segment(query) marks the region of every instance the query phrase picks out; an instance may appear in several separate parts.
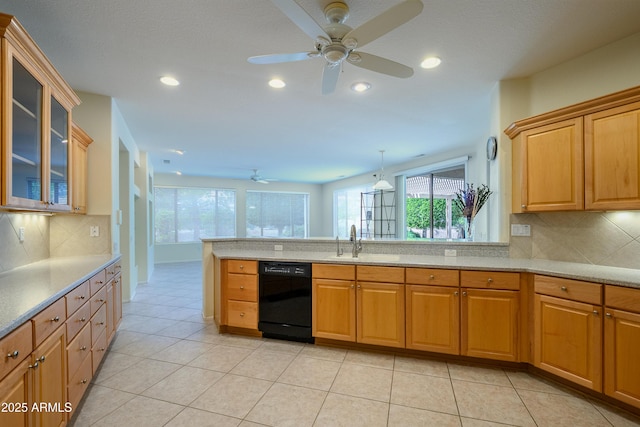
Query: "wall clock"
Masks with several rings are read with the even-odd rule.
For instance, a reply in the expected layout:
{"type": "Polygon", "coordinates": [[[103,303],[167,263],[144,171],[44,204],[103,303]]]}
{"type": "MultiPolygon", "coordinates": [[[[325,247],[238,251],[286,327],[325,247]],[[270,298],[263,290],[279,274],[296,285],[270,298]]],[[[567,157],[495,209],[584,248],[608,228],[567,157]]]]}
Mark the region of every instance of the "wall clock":
{"type": "Polygon", "coordinates": [[[497,152],[497,139],[494,137],[489,137],[487,141],[486,147],[487,157],[488,160],[493,160],[496,158],[497,152]]]}

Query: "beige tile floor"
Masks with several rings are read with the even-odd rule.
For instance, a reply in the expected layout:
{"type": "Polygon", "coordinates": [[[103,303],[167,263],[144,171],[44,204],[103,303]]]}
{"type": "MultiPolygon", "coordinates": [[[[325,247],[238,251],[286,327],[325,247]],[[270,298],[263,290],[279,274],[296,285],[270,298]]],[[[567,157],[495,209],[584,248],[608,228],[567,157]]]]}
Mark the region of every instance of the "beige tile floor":
{"type": "Polygon", "coordinates": [[[218,334],[214,325],[201,319],[201,279],[200,262],[156,265],[151,283],[139,286],[135,298],[123,306],[124,317],[118,332],[102,365],[71,422],[71,426],[172,426],[368,426],[460,426],[469,427],[502,426],[640,426],[640,420],[621,411],[526,373],[395,355],[338,349],[290,342],[218,334]]]}

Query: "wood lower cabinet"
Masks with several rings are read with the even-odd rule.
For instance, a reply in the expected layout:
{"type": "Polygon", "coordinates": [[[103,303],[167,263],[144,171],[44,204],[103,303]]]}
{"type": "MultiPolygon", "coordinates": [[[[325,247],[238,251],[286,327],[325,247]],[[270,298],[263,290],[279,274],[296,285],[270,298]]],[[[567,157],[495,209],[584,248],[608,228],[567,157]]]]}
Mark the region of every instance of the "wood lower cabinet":
{"type": "Polygon", "coordinates": [[[405,288],[406,304],[406,348],[419,350],[458,355],[460,351],[460,313],[459,270],[430,269],[424,268],[406,268],[406,284],[405,288]]]}
{"type": "Polygon", "coordinates": [[[571,280],[535,275],[534,313],[534,366],[596,391],[602,391],[602,320],[601,285],[571,280]]]}
{"type": "Polygon", "coordinates": [[[520,273],[512,273],[485,271],[462,271],[460,280],[461,286],[461,355],[507,361],[519,361],[520,295],[520,273]]]}
{"type": "Polygon", "coordinates": [[[335,265],[313,264],[312,269],[312,333],[314,337],[356,342],[356,314],[355,265],[335,265]]]}
{"type": "Polygon", "coordinates": [[[609,396],[636,407],[640,409],[640,356],[640,290],[609,286],[605,286],[604,347],[604,392],[609,396]]]}
{"type": "Polygon", "coordinates": [[[404,348],[405,344],[405,305],[404,284],[367,282],[357,281],[357,342],[361,343],[404,348]]]}
{"type": "Polygon", "coordinates": [[[37,405],[47,405],[43,411],[32,411],[34,419],[34,426],[66,426],[67,414],[64,409],[67,401],[67,373],[66,350],[66,334],[65,327],[61,326],[54,332],[33,352],[31,363],[33,374],[33,403],[37,405]]]}
{"type": "Polygon", "coordinates": [[[258,327],[258,265],[257,261],[247,260],[233,260],[231,259],[222,261],[223,277],[223,290],[222,294],[224,303],[223,324],[229,326],[257,331],[258,327]]]}
{"type": "Polygon", "coordinates": [[[32,389],[32,376],[31,361],[27,359],[18,364],[11,372],[10,374],[0,381],[0,402],[7,405],[6,410],[0,411],[0,425],[4,426],[19,427],[33,426],[31,409],[33,404],[32,389]]]}

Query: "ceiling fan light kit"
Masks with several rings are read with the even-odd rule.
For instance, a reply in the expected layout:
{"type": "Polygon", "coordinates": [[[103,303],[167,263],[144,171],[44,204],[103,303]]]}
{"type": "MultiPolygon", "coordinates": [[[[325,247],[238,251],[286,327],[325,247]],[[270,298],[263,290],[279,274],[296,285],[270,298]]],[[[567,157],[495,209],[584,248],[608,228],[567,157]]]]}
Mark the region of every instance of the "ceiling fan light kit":
{"type": "Polygon", "coordinates": [[[335,90],[341,65],[345,60],[351,64],[368,70],[399,78],[407,78],[413,75],[413,68],[388,59],[362,52],[355,52],[355,48],[360,48],[402,25],[421,13],[424,4],[419,0],[405,0],[355,29],[343,24],[349,16],[349,7],[344,2],[332,2],[325,7],[324,14],[328,24],[322,27],[294,0],[271,0],[289,19],[314,40],[315,50],[308,52],[254,56],[247,59],[253,64],[268,64],[306,60],[322,56],[325,60],[322,78],[322,94],[329,94],[335,90]]]}

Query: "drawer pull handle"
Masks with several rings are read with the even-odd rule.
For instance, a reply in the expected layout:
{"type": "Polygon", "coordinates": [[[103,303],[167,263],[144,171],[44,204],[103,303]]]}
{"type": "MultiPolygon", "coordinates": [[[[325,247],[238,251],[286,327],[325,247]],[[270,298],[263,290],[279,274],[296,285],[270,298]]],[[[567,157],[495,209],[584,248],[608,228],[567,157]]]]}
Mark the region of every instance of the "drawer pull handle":
{"type": "Polygon", "coordinates": [[[86,351],[87,347],[85,346],[81,346],[83,347],[80,347],[81,352],[82,351],[86,351]]]}
{"type": "Polygon", "coordinates": [[[561,287],[560,289],[565,292],[569,291],[567,290],[569,289],[565,286],[561,286],[561,287]]]}
{"type": "Polygon", "coordinates": [[[57,322],[55,323],[59,322],[60,318],[59,316],[55,316],[55,317],[50,319],[51,322],[57,322]]]}
{"type": "Polygon", "coordinates": [[[20,351],[16,350],[14,352],[10,353],[7,354],[7,358],[11,358],[16,359],[18,356],[20,351]]]}

